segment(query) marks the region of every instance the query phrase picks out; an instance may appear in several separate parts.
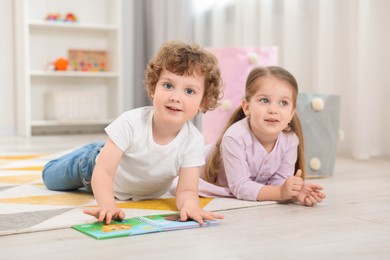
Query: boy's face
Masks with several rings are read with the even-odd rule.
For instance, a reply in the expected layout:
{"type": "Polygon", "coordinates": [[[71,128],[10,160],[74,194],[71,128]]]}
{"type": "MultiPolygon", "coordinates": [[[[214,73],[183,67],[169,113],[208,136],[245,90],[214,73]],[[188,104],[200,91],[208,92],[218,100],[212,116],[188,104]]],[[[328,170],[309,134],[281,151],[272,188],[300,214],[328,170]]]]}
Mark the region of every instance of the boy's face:
{"type": "Polygon", "coordinates": [[[184,75],[182,76],[177,75],[165,69],[163,69],[158,80],[153,97],[153,104],[155,108],[154,116],[165,123],[175,124],[181,127],[186,121],[190,120],[197,115],[198,111],[202,109],[202,100],[204,92],[204,88],[205,76],[197,74],[189,76],[184,75]]]}

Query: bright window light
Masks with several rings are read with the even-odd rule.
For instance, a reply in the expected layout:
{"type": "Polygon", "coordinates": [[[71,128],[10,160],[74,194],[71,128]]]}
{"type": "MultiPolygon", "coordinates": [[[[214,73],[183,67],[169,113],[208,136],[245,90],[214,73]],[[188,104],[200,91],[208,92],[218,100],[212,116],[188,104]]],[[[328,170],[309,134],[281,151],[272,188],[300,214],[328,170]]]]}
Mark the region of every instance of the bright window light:
{"type": "Polygon", "coordinates": [[[226,5],[233,0],[193,0],[193,5],[195,9],[195,12],[204,12],[210,9],[215,6],[219,6],[220,7],[226,5]]]}

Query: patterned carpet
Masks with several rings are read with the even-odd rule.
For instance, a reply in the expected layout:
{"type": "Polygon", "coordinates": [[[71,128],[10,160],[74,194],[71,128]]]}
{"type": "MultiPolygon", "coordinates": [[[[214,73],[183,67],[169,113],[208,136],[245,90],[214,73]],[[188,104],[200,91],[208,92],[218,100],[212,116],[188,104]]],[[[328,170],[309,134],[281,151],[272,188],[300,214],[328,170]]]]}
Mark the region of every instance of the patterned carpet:
{"type": "MultiPolygon", "coordinates": [[[[0,151],[0,235],[5,235],[54,229],[68,228],[76,224],[95,222],[95,219],[90,216],[83,214],[82,210],[86,207],[96,206],[96,202],[91,194],[82,190],[75,192],[62,192],[50,191],[45,187],[41,178],[41,172],[45,163],[61,154],[9,154],[0,151]]],[[[165,213],[168,213],[176,211],[175,203],[173,198],[168,195],[158,199],[133,202],[133,201],[118,202],[118,204],[125,212],[127,217],[165,213]]],[[[272,202],[251,202],[225,198],[201,198],[201,206],[207,210],[216,211],[272,204],[272,202]]]]}

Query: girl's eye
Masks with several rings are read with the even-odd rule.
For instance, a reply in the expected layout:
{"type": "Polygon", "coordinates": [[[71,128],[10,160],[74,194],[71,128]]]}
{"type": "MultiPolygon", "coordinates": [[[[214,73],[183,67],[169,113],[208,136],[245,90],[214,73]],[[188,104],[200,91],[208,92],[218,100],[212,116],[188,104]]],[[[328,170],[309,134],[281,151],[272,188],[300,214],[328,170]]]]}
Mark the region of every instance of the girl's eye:
{"type": "Polygon", "coordinates": [[[286,101],[280,101],[280,105],[283,106],[287,106],[288,104],[288,102],[286,101]]]}
{"type": "Polygon", "coordinates": [[[185,93],[191,95],[195,94],[195,91],[192,89],[185,89],[185,93]]]}
{"type": "Polygon", "coordinates": [[[258,101],[261,103],[269,103],[269,100],[266,98],[262,98],[258,101]]]}
{"type": "Polygon", "coordinates": [[[164,86],[163,87],[167,89],[173,89],[174,86],[170,83],[166,83],[162,85],[164,86]]]}

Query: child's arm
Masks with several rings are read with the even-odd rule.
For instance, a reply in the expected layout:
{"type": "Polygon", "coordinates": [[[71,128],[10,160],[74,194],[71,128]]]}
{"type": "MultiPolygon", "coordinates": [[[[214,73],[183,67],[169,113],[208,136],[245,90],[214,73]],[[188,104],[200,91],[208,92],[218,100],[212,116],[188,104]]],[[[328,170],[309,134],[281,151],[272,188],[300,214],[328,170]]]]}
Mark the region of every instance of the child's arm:
{"type": "Polygon", "coordinates": [[[304,182],[302,178],[301,179],[302,171],[298,170],[295,176],[291,176],[287,178],[283,185],[279,186],[266,185],[262,187],[257,196],[257,201],[279,201],[288,200],[292,198],[297,196],[302,188],[304,182]]]}
{"type": "Polygon", "coordinates": [[[222,219],[224,217],[222,215],[211,212],[204,211],[199,204],[198,187],[199,175],[200,167],[191,167],[189,168],[181,168],[179,175],[177,188],[176,191],[176,205],[180,213],[180,217],[181,221],[185,221],[189,218],[194,220],[200,223],[200,224],[204,224],[204,220],[222,219]]]}
{"type": "Polygon", "coordinates": [[[84,210],[84,213],[91,215],[95,217],[100,221],[104,220],[108,225],[112,219],[124,219],[125,215],[121,209],[117,207],[114,196],[113,187],[113,181],[118,165],[123,154],[123,152],[114,144],[110,138],[109,138],[100,153],[93,172],[92,177],[92,188],[96,201],[97,199],[98,207],[99,208],[95,209],[84,210]]]}

